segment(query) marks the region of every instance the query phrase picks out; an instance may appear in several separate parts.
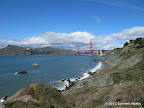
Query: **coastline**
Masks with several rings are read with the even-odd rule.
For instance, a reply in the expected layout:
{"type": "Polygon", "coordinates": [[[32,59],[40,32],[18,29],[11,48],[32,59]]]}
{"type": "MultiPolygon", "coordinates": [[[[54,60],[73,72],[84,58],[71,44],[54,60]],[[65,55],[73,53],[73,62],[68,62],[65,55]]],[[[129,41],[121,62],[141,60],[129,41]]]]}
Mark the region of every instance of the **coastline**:
{"type": "MultiPolygon", "coordinates": [[[[67,87],[63,90],[60,91],[62,92],[66,90],[68,90],[74,88],[80,88],[84,86],[88,86],[92,84],[91,83],[94,77],[97,76],[97,75],[101,69],[105,69],[110,68],[108,64],[103,61],[99,61],[98,65],[95,66],[97,67],[100,63],[101,65],[101,67],[97,69],[90,74],[89,73],[89,77],[88,75],[87,77],[82,79],[78,78],[74,81],[69,81],[69,83],[68,87],[67,87]]],[[[88,74],[88,72],[92,72],[90,71],[94,69],[91,69],[91,70],[83,74],[88,74]]]]}

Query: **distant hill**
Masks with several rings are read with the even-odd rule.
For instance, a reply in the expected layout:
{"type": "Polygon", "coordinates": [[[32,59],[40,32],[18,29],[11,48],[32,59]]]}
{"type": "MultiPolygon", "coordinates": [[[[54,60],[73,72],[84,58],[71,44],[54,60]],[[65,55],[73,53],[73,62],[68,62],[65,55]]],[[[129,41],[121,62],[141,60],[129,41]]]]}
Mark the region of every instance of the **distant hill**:
{"type": "Polygon", "coordinates": [[[25,48],[13,45],[8,45],[7,47],[0,49],[0,56],[8,56],[23,55],[72,55],[76,54],[76,52],[72,50],[68,50],[57,48],[48,47],[40,48],[35,48],[35,49],[28,47],[25,48]]]}

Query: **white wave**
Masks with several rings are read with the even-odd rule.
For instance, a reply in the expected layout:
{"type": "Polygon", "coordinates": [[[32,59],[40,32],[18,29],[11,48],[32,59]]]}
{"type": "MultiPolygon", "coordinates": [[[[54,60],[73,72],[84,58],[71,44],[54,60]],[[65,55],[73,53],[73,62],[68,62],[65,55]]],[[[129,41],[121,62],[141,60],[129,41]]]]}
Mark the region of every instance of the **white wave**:
{"type": "Polygon", "coordinates": [[[15,72],[14,75],[19,75],[17,73],[19,72],[15,72]]]}
{"type": "MultiPolygon", "coordinates": [[[[102,64],[101,60],[98,65],[89,71],[91,71],[93,74],[96,70],[101,69],[102,65],[102,64]]],[[[90,74],[89,75],[87,71],[86,73],[84,73],[82,77],[79,79],[82,80],[87,78],[91,75],[90,74]]]]}
{"type": "MultiPolygon", "coordinates": [[[[66,87],[69,87],[69,82],[67,78],[65,81],[64,79],[63,83],[61,80],[57,81],[55,81],[59,83],[59,85],[54,88],[57,88],[58,90],[62,90],[61,91],[66,89],[66,87]]],[[[71,78],[70,81],[72,80],[71,78]]]]}
{"type": "Polygon", "coordinates": [[[82,80],[85,79],[91,75],[87,73],[87,72],[83,74],[83,76],[78,80],[82,80]]]}
{"type": "Polygon", "coordinates": [[[97,71],[95,70],[101,69],[102,65],[102,61],[100,61],[98,65],[94,68],[89,71],[93,72],[97,71]]]}
{"type": "Polygon", "coordinates": [[[71,83],[72,82],[76,81],[77,78],[70,78],[71,83]]]}
{"type": "MultiPolygon", "coordinates": [[[[67,78],[66,80],[62,82],[61,80],[57,81],[57,82],[61,83],[56,87],[58,90],[65,90],[67,86],[68,88],[69,86],[69,82],[67,78]]],[[[89,75],[87,71],[86,73],[84,73],[82,77],[79,78],[81,79],[76,78],[70,78],[71,83],[72,82],[76,81],[76,79],[78,80],[82,80],[87,78],[91,75],[90,74],[89,75]]],[[[96,70],[101,69],[102,65],[102,62],[100,61],[97,66],[90,70],[90,71],[94,73],[96,70]]]]}

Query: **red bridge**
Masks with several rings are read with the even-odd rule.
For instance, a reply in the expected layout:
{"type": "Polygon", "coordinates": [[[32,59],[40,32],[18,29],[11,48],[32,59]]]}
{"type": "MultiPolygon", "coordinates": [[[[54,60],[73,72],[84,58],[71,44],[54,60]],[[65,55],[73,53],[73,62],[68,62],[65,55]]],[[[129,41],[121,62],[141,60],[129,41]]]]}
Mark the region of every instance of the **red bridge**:
{"type": "Polygon", "coordinates": [[[93,43],[91,38],[90,40],[90,49],[88,50],[79,50],[79,44],[77,47],[77,55],[80,55],[80,52],[85,51],[89,51],[90,52],[90,56],[94,55],[92,53],[93,51],[97,51],[97,55],[99,56],[103,56],[106,52],[111,51],[113,50],[94,50],[93,47],[93,43]]]}

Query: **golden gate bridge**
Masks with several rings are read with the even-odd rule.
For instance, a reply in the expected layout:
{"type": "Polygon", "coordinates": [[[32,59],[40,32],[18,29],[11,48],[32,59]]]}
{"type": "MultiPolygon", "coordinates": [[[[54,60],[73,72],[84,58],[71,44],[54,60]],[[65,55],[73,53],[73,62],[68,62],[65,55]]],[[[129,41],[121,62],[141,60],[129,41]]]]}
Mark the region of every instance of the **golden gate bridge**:
{"type": "Polygon", "coordinates": [[[92,54],[93,51],[97,51],[97,55],[99,56],[103,56],[106,52],[111,51],[113,50],[94,50],[93,47],[93,43],[91,38],[90,40],[90,47],[89,48],[91,49],[85,50],[80,50],[79,48],[79,44],[77,47],[77,55],[80,55],[80,52],[85,51],[89,51],[90,52],[90,56],[93,56],[93,52],[92,54]]]}

